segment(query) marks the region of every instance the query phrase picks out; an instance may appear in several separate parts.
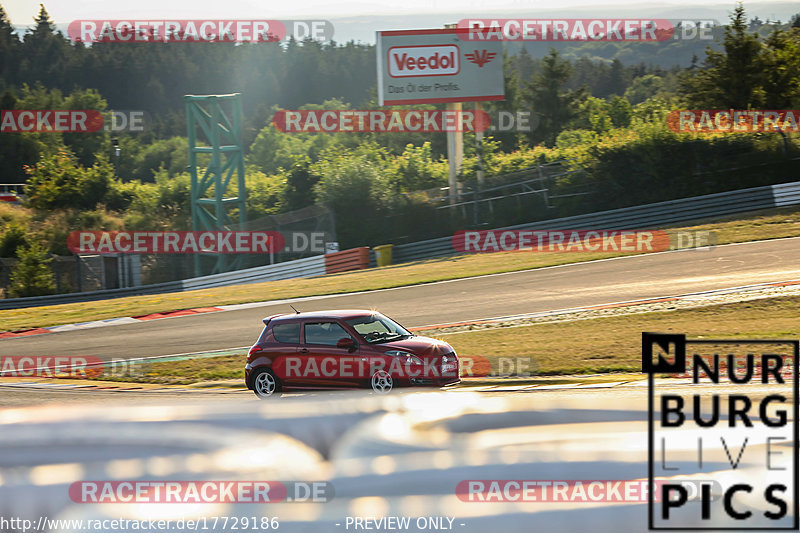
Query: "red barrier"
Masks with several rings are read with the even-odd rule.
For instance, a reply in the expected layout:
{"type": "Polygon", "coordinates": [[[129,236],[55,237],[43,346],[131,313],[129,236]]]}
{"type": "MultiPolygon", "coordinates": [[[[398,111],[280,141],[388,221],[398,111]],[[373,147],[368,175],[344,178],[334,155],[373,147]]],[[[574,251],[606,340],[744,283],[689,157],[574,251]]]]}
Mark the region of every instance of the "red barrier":
{"type": "Polygon", "coordinates": [[[326,273],[336,273],[369,268],[369,247],[362,247],[333,253],[325,255],[325,263],[326,273]]]}

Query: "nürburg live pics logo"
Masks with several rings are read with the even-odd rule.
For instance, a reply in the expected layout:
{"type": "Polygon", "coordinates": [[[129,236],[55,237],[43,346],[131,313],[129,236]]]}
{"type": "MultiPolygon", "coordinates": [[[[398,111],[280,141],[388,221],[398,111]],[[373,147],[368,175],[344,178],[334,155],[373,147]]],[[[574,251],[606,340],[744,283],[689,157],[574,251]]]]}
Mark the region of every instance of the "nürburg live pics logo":
{"type": "Polygon", "coordinates": [[[648,460],[650,493],[649,498],[649,530],[798,530],[798,340],[687,340],[685,335],[642,333],[642,371],[648,374],[649,433],[648,460]],[[695,479],[710,480],[689,492],[687,482],[695,479]]]}

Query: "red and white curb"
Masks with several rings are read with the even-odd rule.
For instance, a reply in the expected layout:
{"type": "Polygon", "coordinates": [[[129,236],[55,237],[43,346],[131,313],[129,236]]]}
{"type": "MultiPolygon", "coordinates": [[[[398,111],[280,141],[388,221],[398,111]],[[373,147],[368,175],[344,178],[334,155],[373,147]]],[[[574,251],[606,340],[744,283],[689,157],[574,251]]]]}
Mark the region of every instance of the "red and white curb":
{"type": "Polygon", "coordinates": [[[41,334],[80,330],[116,325],[129,324],[152,320],[189,316],[205,313],[225,311],[232,311],[280,304],[322,299],[341,296],[339,293],[331,295],[326,295],[276,300],[195,308],[163,312],[149,314],[130,317],[123,317],[78,323],[6,332],[0,332],[0,339],[15,338],[41,334]]]}
{"type": "Polygon", "coordinates": [[[55,326],[43,328],[38,328],[0,333],[0,339],[20,337],[54,332],[71,331],[87,329],[115,325],[128,324],[157,319],[196,315],[197,314],[211,312],[222,311],[231,306],[222,306],[218,307],[208,307],[189,309],[159,313],[155,313],[133,317],[124,317],[55,326]]]}

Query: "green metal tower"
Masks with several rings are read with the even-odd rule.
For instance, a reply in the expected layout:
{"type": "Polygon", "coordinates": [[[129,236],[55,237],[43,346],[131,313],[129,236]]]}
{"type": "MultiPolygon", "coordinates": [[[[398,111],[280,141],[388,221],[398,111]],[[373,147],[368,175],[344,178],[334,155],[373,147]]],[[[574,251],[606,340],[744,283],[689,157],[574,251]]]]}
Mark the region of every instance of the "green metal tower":
{"type": "MultiPolygon", "coordinates": [[[[242,126],[241,93],[223,95],[185,95],[184,99],[186,111],[189,149],[189,169],[191,176],[191,206],[193,231],[214,230],[230,230],[233,223],[228,212],[233,209],[238,209],[238,222],[243,225],[246,221],[246,193],[243,151],[241,134],[242,126]],[[199,178],[198,154],[210,154],[210,160],[199,178]],[[235,196],[228,196],[228,189],[235,174],[236,178],[235,196]]],[[[228,257],[228,254],[216,254],[216,263],[209,273],[219,273],[239,268],[243,256],[228,257]]],[[[195,254],[195,276],[204,275],[200,254],[195,254]]]]}

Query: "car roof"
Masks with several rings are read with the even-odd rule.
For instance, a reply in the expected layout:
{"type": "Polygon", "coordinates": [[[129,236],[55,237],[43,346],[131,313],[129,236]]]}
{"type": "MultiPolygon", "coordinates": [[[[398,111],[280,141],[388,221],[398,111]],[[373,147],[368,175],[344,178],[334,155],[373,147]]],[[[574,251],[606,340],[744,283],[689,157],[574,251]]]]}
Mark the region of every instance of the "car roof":
{"type": "Polygon", "coordinates": [[[350,309],[348,310],[332,310],[308,312],[279,314],[264,318],[264,322],[275,321],[281,321],[299,318],[302,319],[345,319],[357,318],[381,313],[371,310],[358,310],[350,309]]]}

